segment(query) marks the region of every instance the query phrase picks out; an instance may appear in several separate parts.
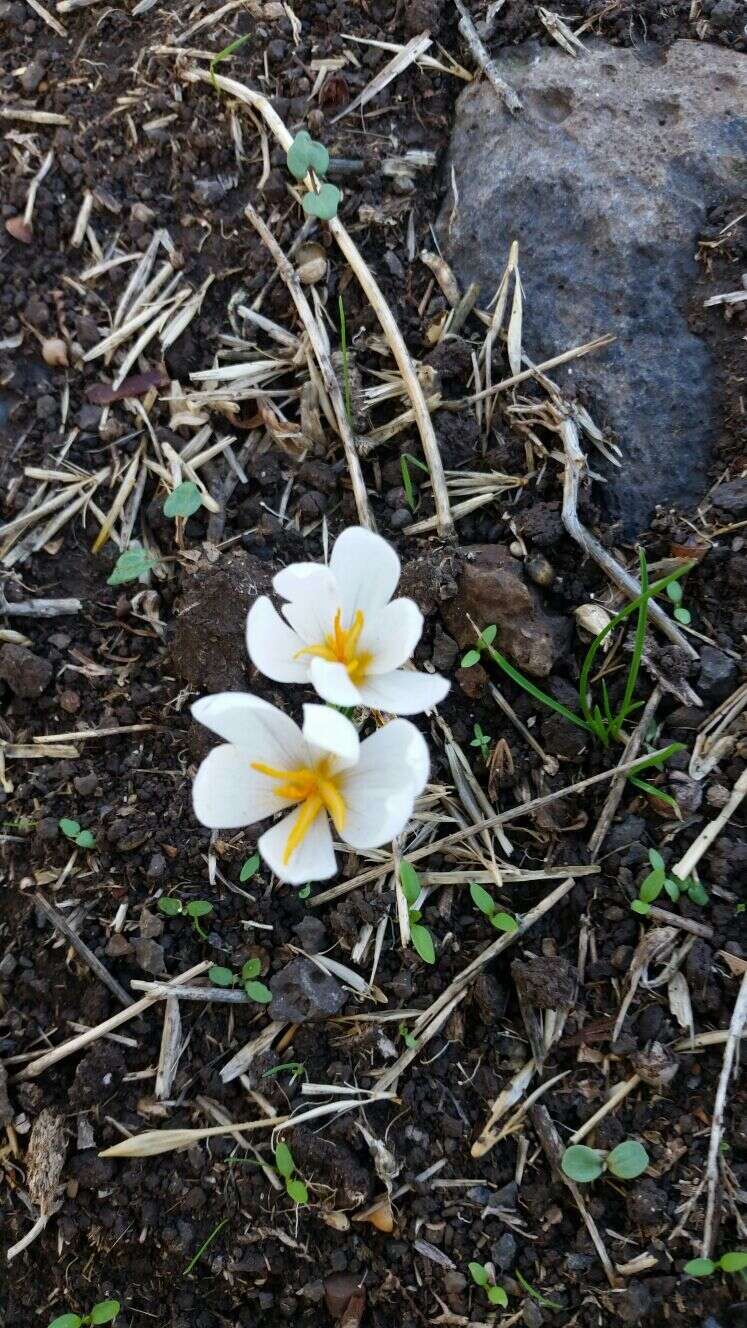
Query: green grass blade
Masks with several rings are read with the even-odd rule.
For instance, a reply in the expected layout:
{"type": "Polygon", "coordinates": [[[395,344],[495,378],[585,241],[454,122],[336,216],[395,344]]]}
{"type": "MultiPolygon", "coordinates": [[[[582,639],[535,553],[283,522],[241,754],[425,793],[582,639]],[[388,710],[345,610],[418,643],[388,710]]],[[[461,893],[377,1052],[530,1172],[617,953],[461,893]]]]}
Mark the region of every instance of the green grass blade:
{"type": "Polygon", "coordinates": [[[492,645],[488,645],[487,649],[491,657],[513,681],[534,698],[565,718],[572,723],[588,732],[594,732],[592,725],[570,710],[534,684],[518,670],[492,645]]]}
{"type": "Polygon", "coordinates": [[[215,68],[217,64],[230,58],[234,52],[241,48],[246,42],[250,40],[251,34],[245,34],[232,42],[216,54],[211,61],[209,68],[210,76],[216,91],[220,91],[219,90],[215,74],[215,68]]]}
{"type": "Polygon", "coordinates": [[[624,697],[617,715],[611,726],[611,732],[615,738],[619,737],[622,726],[630,711],[637,681],[645,643],[649,609],[649,600],[648,593],[649,587],[648,566],[644,550],[640,546],[639,555],[641,589],[642,593],[638,611],[634,647],[625,687],[624,697]]]}

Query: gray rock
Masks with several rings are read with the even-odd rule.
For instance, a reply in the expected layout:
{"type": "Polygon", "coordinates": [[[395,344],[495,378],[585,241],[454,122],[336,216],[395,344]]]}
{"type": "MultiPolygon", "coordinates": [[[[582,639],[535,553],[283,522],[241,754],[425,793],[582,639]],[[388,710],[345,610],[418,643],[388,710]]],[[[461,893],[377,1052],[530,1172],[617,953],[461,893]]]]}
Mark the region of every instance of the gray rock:
{"type": "Polygon", "coordinates": [[[303,958],[296,958],[271,978],[269,985],[274,997],[268,1011],[271,1019],[299,1023],[312,1019],[335,1015],[343,1008],[347,999],[345,991],[335,979],[321,970],[317,965],[303,958]]]}
{"type": "Polygon", "coordinates": [[[320,918],[308,915],[292,929],[300,945],[307,953],[314,954],[322,951],[327,943],[327,934],[326,929],[320,918]]]}
{"type": "Polygon", "coordinates": [[[716,486],[712,491],[710,497],[713,504],[719,510],[736,519],[744,517],[747,513],[747,477],[743,477],[724,482],[716,486]]]}
{"type": "Polygon", "coordinates": [[[562,50],[527,45],[503,56],[500,70],[522,98],[523,110],[512,117],[486,81],[474,83],[461,95],[445,178],[454,170],[459,206],[448,189],[441,220],[442,241],[462,283],[479,281],[483,303],[490,299],[502,274],[511,240],[519,240],[522,283],[525,291],[524,344],[534,360],[544,359],[608,331],[618,338],[611,348],[553,371],[558,382],[584,388],[597,421],[616,432],[626,457],[606,499],[630,535],[647,522],[655,503],[686,505],[703,495],[711,446],[719,430],[713,367],[709,350],[687,327],[687,306],[696,275],[696,238],[710,204],[735,198],[744,191],[743,163],[747,149],[747,105],[747,56],[701,42],[678,40],[665,54],[654,47],[621,49],[590,41],[588,57],[570,61],[562,50]]]}
{"type": "Polygon", "coordinates": [[[163,914],[159,913],[153,913],[144,907],[141,911],[139,921],[139,926],[140,936],[145,939],[156,939],[162,935],[164,930],[164,921],[163,914]]]}
{"type": "Polygon", "coordinates": [[[165,967],[164,960],[164,950],[162,946],[152,939],[140,937],[133,942],[133,949],[136,961],[141,969],[145,972],[155,975],[163,973],[165,967]]]}
{"type": "Polygon", "coordinates": [[[17,696],[30,699],[40,696],[51,680],[54,671],[48,660],[42,658],[23,646],[9,643],[4,645],[0,651],[0,676],[17,696]]]}
{"type": "Polygon", "coordinates": [[[722,651],[709,645],[704,645],[700,654],[701,668],[696,689],[706,699],[715,702],[726,698],[736,685],[738,673],[738,667],[736,661],[722,651]]]}
{"type": "Polygon", "coordinates": [[[516,1260],[518,1249],[517,1241],[511,1232],[507,1230],[491,1248],[491,1258],[497,1269],[504,1272],[512,1268],[516,1260]]]}

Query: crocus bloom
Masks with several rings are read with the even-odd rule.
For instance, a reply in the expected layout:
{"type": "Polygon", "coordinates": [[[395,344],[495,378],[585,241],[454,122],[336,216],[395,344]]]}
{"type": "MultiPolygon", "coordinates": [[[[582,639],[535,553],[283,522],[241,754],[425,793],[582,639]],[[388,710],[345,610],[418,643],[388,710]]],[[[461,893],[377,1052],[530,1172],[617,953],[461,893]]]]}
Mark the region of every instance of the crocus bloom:
{"type": "Polygon", "coordinates": [[[346,529],[335,542],[329,565],[302,563],[290,565],[275,576],[273,586],[285,601],[281,617],[267,596],[257,599],[247,619],[247,648],[254,665],[269,678],[281,683],[310,683],[325,701],[344,707],[363,705],[392,714],[412,714],[431,708],[443,699],[450,686],[445,678],[400,668],[410,657],[422,633],[423,618],[416,604],[408,598],[392,599],[401,571],[398,555],[384,539],[360,526],[346,529]]]}
{"type": "Polygon", "coordinates": [[[330,819],[339,837],[354,849],[370,849],[391,840],[404,829],[428,777],[429,761],[425,740],[411,722],[396,718],[361,743],[354,725],[337,711],[322,705],[304,705],[303,731],[279,709],[248,693],[225,693],[203,698],[192,706],[192,715],[226,741],[212,750],[199,767],[192,791],[196,817],[209,828],[231,829],[250,825],[281,812],[289,812],[258,838],[258,851],[275,874],[284,882],[298,884],[331,877],[337,869],[330,827],[330,819]]]}

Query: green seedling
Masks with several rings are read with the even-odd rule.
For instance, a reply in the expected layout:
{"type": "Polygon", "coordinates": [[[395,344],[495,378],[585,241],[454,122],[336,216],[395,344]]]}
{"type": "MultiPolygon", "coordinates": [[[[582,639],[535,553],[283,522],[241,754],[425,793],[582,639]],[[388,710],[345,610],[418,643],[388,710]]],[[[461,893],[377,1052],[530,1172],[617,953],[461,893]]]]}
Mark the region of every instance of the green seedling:
{"type": "Polygon", "coordinates": [[[579,1184],[591,1183],[608,1171],[618,1179],[627,1180],[636,1178],[645,1172],[649,1164],[649,1157],[644,1147],[635,1140],[625,1140],[609,1152],[590,1148],[584,1145],[572,1145],[564,1151],[561,1163],[562,1170],[567,1177],[579,1184]]]}
{"type": "Polygon", "coordinates": [[[107,585],[116,586],[134,581],[144,576],[155,566],[156,560],[150,556],[138,541],[134,541],[119,555],[112,572],[107,579],[107,585]]]}
{"type": "Polygon", "coordinates": [[[308,883],[298,890],[298,899],[305,900],[309,898],[311,894],[311,885],[308,883]]]}
{"type": "Polygon", "coordinates": [[[417,510],[419,499],[415,492],[410,471],[410,464],[428,474],[428,467],[421,460],[409,453],[402,453],[400,460],[400,465],[403,487],[405,494],[405,500],[408,506],[413,513],[417,510]]]}
{"type": "Polygon", "coordinates": [[[342,295],[338,295],[338,305],[340,325],[340,336],[345,414],[349,425],[352,429],[353,424],[349,356],[347,340],[346,318],[342,295]]]}
{"type": "Polygon", "coordinates": [[[495,1283],[492,1265],[485,1265],[475,1262],[470,1262],[468,1266],[470,1274],[476,1285],[484,1289],[488,1300],[491,1305],[499,1306],[505,1308],[508,1304],[508,1297],[504,1288],[495,1283]]]}
{"type": "Polygon", "coordinates": [[[310,177],[312,187],[302,200],[302,205],[306,214],[324,220],[330,220],[335,217],[342,197],[341,191],[324,179],[329,168],[329,154],[324,145],[312,139],[305,129],[297,134],[289,148],[286,157],[288,168],[296,180],[302,180],[312,173],[310,177]]]}
{"type": "Polygon", "coordinates": [[[92,849],[95,845],[95,838],[91,831],[81,829],[80,823],[76,820],[67,818],[61,818],[58,823],[59,828],[65,836],[73,841],[80,849],[92,849]]]}
{"type": "Polygon", "coordinates": [[[517,1268],[514,1273],[517,1280],[522,1287],[541,1307],[559,1311],[565,1307],[560,1303],[551,1300],[538,1291],[531,1285],[517,1268]]]}
{"type": "Polygon", "coordinates": [[[747,1251],[734,1251],[725,1253],[716,1261],[709,1258],[696,1258],[685,1264],[683,1272],[691,1276],[700,1278],[709,1276],[718,1271],[735,1274],[740,1274],[743,1281],[747,1281],[747,1251]]]}
{"type": "Polygon", "coordinates": [[[336,217],[342,197],[341,191],[335,186],[327,182],[323,182],[317,191],[310,191],[305,194],[302,200],[302,208],[308,216],[312,216],[320,220],[328,221],[336,217]]]}
{"type": "Polygon", "coordinates": [[[417,1047],[418,1041],[415,1035],[408,1030],[406,1023],[401,1022],[398,1026],[398,1031],[406,1046],[411,1049],[417,1047]]]}
{"type": "Polygon", "coordinates": [[[272,994],[265,984],[257,980],[261,970],[261,961],[255,957],[248,960],[243,966],[240,975],[235,974],[230,968],[214,965],[208,970],[208,977],[216,986],[225,987],[242,986],[249,999],[258,1004],[264,1005],[270,1003],[272,999],[272,994]]]}
{"type": "Polygon", "coordinates": [[[120,1310],[120,1302],[116,1300],[105,1300],[95,1304],[87,1314],[79,1315],[75,1313],[65,1313],[57,1317],[49,1324],[47,1328],[79,1328],[83,1325],[99,1325],[113,1322],[120,1310]]]}
{"type": "Polygon", "coordinates": [[[420,923],[421,911],[415,907],[422,891],[420,879],[416,870],[411,864],[403,860],[399,868],[399,882],[407,903],[411,939],[414,948],[423,961],[429,964],[435,964],[435,949],[432,937],[428,929],[420,923]]]}
{"type": "Polygon", "coordinates": [[[631,910],[643,916],[649,913],[652,904],[664,890],[673,902],[677,902],[684,892],[695,905],[703,906],[708,903],[708,895],[701,883],[690,879],[681,879],[673,873],[668,873],[662,856],[656,849],[650,849],[648,856],[651,869],[642,882],[639,888],[639,895],[631,904],[631,910]]]}
{"type": "Polygon", "coordinates": [[[184,1269],[182,1276],[186,1276],[198,1262],[204,1252],[212,1243],[222,1229],[228,1222],[230,1218],[226,1217],[214,1228],[184,1269]]]}
{"type": "Polygon", "coordinates": [[[481,659],[481,654],[483,650],[489,650],[497,634],[497,625],[490,625],[485,627],[478,638],[477,646],[466,652],[461,661],[461,667],[466,668],[473,667],[479,663],[481,659]]]}
{"type": "Polygon", "coordinates": [[[163,510],[166,517],[187,518],[194,514],[203,504],[203,497],[197,485],[190,481],[179,484],[168,496],[164,503],[163,510]]]}
{"type": "Polygon", "coordinates": [[[474,723],[474,738],[470,741],[470,746],[478,748],[483,759],[487,763],[489,758],[492,739],[488,734],[484,733],[479,723],[474,723]]]}
{"type": "Polygon", "coordinates": [[[204,939],[208,939],[207,935],[200,925],[199,919],[213,913],[213,905],[206,900],[194,900],[186,904],[177,897],[165,896],[158,899],[158,908],[166,917],[186,916],[191,919],[195,932],[204,939]]]}
{"type": "Polygon", "coordinates": [[[221,62],[227,60],[250,39],[252,34],[247,33],[236,39],[216,54],[212,59],[209,67],[210,77],[213,83],[215,90],[219,92],[219,86],[216,79],[215,70],[216,66],[221,62]]]}
{"type": "Polygon", "coordinates": [[[471,883],[470,889],[471,898],[476,906],[489,920],[492,926],[498,930],[508,933],[518,931],[518,923],[515,917],[508,913],[499,910],[491,895],[479,884],[471,883]]]}
{"type": "Polygon", "coordinates": [[[276,1146],[274,1154],[276,1169],[285,1182],[286,1190],[289,1196],[297,1206],[308,1204],[308,1189],[304,1182],[295,1176],[296,1168],[291,1151],[285,1143],[281,1142],[276,1146]]]}
{"type": "Polygon", "coordinates": [[[260,857],[258,853],[254,853],[250,858],[246,859],[241,868],[239,878],[240,882],[244,883],[253,878],[260,866],[260,857]]]}
{"type": "Polygon", "coordinates": [[[691,621],[691,613],[683,604],[683,593],[682,586],[677,582],[672,582],[667,587],[667,593],[668,597],[674,606],[673,615],[678,622],[684,626],[690,625],[691,621]]]}
{"type": "Polygon", "coordinates": [[[292,1086],[296,1079],[304,1076],[309,1077],[304,1064],[296,1061],[292,1061],[278,1065],[262,1073],[262,1078],[273,1078],[288,1070],[291,1074],[290,1086],[292,1086]]]}

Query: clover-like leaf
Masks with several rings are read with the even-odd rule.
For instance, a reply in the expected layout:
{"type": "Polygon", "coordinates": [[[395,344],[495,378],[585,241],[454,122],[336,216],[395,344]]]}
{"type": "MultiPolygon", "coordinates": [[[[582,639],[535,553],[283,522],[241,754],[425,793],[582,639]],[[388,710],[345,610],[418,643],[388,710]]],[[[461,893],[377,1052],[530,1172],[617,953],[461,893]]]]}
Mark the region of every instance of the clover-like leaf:
{"type": "Polygon", "coordinates": [[[511,933],[518,930],[518,922],[512,915],[505,912],[497,912],[492,915],[490,919],[492,926],[499,930],[507,933],[511,933]]]}
{"type": "Polygon", "coordinates": [[[95,845],[95,838],[92,832],[86,829],[81,831],[76,837],[75,841],[78,847],[82,849],[92,849],[95,845]]]}
{"type": "Polygon", "coordinates": [[[287,1179],[294,1175],[295,1169],[295,1163],[290,1149],[285,1143],[281,1142],[276,1146],[275,1153],[275,1164],[280,1175],[287,1179]]]}
{"type": "Polygon", "coordinates": [[[649,914],[651,905],[640,899],[636,899],[631,902],[630,909],[640,915],[645,916],[649,914]]]}
{"type": "Polygon", "coordinates": [[[65,1313],[54,1319],[48,1326],[48,1328],[80,1328],[82,1321],[81,1317],[74,1313],[65,1313]]]}
{"type": "Polygon", "coordinates": [[[158,909],[167,916],[171,917],[180,915],[183,910],[181,902],[177,899],[170,897],[161,897],[158,901],[158,909]]]}
{"type": "Polygon", "coordinates": [[[741,1271],[747,1267],[747,1252],[743,1251],[732,1251],[723,1254],[719,1260],[719,1266],[723,1272],[732,1273],[741,1271]]]}
{"type": "Polygon", "coordinates": [[[683,590],[679,581],[672,581],[667,584],[666,591],[667,595],[671,602],[678,605],[683,599],[683,590]]]}
{"type": "Polygon", "coordinates": [[[209,915],[214,912],[213,906],[209,901],[201,900],[196,900],[188,903],[185,909],[186,914],[193,919],[209,915]]]}
{"type": "Polygon", "coordinates": [[[136,580],[147,572],[155,565],[155,561],[137,541],[133,541],[119,556],[112,572],[107,579],[107,585],[115,586],[136,580]]]}
{"type": "Polygon", "coordinates": [[[490,1285],[486,1287],[486,1292],[489,1302],[494,1305],[498,1305],[505,1308],[508,1304],[508,1297],[506,1292],[503,1287],[496,1285],[490,1285]]]}
{"type": "Polygon", "coordinates": [[[245,982],[244,989],[247,996],[254,1002],[262,1005],[269,1004],[272,1000],[272,993],[265,984],[259,981],[254,980],[245,982]]]}
{"type": "Polygon", "coordinates": [[[75,820],[67,818],[61,818],[58,823],[59,828],[67,838],[76,840],[81,831],[80,823],[75,820]]]}
{"type": "Polygon", "coordinates": [[[604,1155],[600,1150],[592,1149],[584,1145],[572,1145],[565,1150],[561,1162],[562,1169],[566,1176],[580,1184],[590,1183],[601,1176],[604,1168],[604,1155]]]}
{"type": "Polygon", "coordinates": [[[673,612],[674,618],[680,623],[685,626],[690,625],[692,619],[690,611],[683,606],[676,606],[673,612]]]}
{"type": "Polygon", "coordinates": [[[241,973],[242,978],[245,982],[258,976],[261,971],[261,960],[257,957],[253,957],[246,961],[242,968],[241,973]]]}
{"type": "Polygon", "coordinates": [[[401,887],[408,904],[413,905],[418,898],[421,892],[421,885],[419,876],[415,868],[408,862],[404,860],[400,862],[399,873],[399,879],[401,887]]]}
{"type": "Polygon", "coordinates": [[[482,913],[490,917],[494,913],[495,907],[495,903],[491,895],[482,887],[476,883],[470,883],[470,894],[473,902],[482,913]]]}
{"type": "Polygon", "coordinates": [[[423,961],[429,964],[435,963],[435,949],[432,937],[427,928],[419,924],[410,927],[413,946],[423,961]]]}
{"type": "Polygon", "coordinates": [[[324,145],[313,139],[306,130],[300,130],[287,152],[286,157],[288,168],[293,176],[299,180],[303,179],[309,169],[313,169],[317,175],[322,176],[326,175],[329,165],[329,153],[324,145]]]}
{"type": "Polygon", "coordinates": [[[163,511],[166,516],[187,518],[195,513],[202,506],[203,499],[198,487],[193,481],[187,481],[180,484],[169,494],[164,503],[163,511]]]}
{"type": "Polygon", "coordinates": [[[321,186],[318,192],[309,191],[303,197],[302,206],[307,215],[315,217],[321,220],[329,221],[335,217],[342,198],[342,192],[335,186],[325,182],[321,186]]]}
{"type": "Polygon", "coordinates": [[[308,1190],[304,1182],[297,1178],[290,1178],[286,1180],[286,1189],[289,1196],[297,1205],[307,1204],[308,1200],[308,1190]]]}
{"type": "Polygon", "coordinates": [[[260,857],[257,852],[243,863],[240,873],[239,879],[242,883],[252,878],[256,873],[260,864],[260,857]]]}
{"type": "Polygon", "coordinates": [[[228,987],[234,985],[235,981],[235,977],[230,968],[214,965],[208,969],[208,977],[213,984],[220,987],[228,987]]]}
{"type": "Polygon", "coordinates": [[[691,1276],[698,1277],[703,1277],[711,1275],[716,1269],[718,1265],[712,1260],[708,1258],[696,1258],[685,1263],[683,1271],[691,1276]]]}
{"type": "Polygon", "coordinates": [[[108,1323],[112,1321],[117,1315],[120,1309],[120,1302],[116,1300],[107,1300],[95,1304],[90,1312],[89,1319],[90,1324],[97,1325],[108,1323]]]}
{"type": "Polygon", "coordinates": [[[483,1265],[477,1262],[469,1262],[468,1268],[474,1282],[479,1286],[483,1287],[487,1286],[488,1280],[488,1276],[486,1270],[483,1265]]]}
{"type": "Polygon", "coordinates": [[[620,1179],[633,1179],[641,1175],[647,1168],[649,1164],[649,1157],[645,1148],[638,1142],[634,1140],[625,1140],[618,1145],[607,1155],[606,1162],[607,1169],[620,1179]]]}

